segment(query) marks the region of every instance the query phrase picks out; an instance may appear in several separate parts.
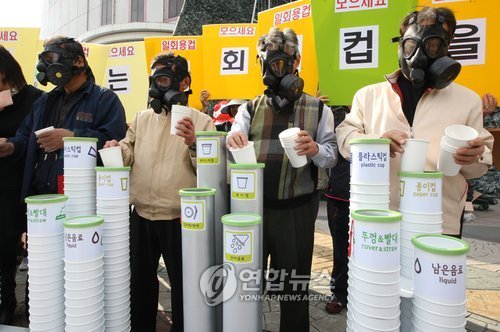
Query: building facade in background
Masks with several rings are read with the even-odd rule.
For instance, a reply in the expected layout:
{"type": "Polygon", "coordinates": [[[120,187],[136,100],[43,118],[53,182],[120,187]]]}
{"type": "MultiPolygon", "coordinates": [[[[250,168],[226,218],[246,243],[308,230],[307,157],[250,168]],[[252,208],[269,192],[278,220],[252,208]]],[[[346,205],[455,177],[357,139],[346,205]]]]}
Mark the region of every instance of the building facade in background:
{"type": "Polygon", "coordinates": [[[62,35],[76,38],[83,42],[105,44],[134,41],[141,41],[145,37],[152,36],[171,35],[175,28],[176,22],[185,0],[43,0],[41,28],[41,35],[43,39],[56,35],[62,35]]]}

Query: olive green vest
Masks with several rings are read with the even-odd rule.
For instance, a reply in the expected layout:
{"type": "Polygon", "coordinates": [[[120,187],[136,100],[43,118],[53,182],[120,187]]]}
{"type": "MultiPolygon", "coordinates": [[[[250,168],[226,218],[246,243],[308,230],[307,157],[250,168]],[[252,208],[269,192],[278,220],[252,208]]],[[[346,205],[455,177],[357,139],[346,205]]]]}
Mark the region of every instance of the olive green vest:
{"type": "Polygon", "coordinates": [[[306,166],[299,168],[292,167],[279,140],[278,134],[288,128],[297,127],[308,132],[312,138],[316,140],[318,124],[320,119],[323,105],[320,100],[304,93],[299,100],[294,103],[294,113],[276,112],[270,99],[264,95],[260,96],[253,100],[248,108],[252,118],[249,135],[249,140],[253,141],[258,162],[265,163],[264,176],[264,201],[270,201],[291,199],[312,193],[316,190],[317,176],[317,168],[309,158],[306,166]]]}

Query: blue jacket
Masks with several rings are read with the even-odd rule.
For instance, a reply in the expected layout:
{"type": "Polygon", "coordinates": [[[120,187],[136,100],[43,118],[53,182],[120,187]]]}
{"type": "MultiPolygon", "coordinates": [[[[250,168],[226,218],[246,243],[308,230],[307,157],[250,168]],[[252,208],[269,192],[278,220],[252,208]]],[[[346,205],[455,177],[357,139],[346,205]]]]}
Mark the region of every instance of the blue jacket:
{"type": "MultiPolygon", "coordinates": [[[[63,128],[74,132],[75,137],[98,137],[97,149],[101,149],[106,141],[114,139],[120,141],[126,134],[126,120],[124,108],[117,95],[112,91],[88,81],[82,89],[82,96],[64,118],[63,128]]],[[[56,88],[39,98],[33,105],[32,112],[24,119],[15,136],[9,139],[15,146],[15,150],[11,158],[16,159],[26,156],[22,193],[22,198],[35,193],[30,190],[37,161],[39,149],[34,132],[47,126],[42,123],[46,112],[53,112],[53,107],[64,92],[60,88],[56,88]]],[[[56,152],[56,159],[47,170],[52,181],[57,181],[58,176],[63,175],[63,149],[56,152]]]]}

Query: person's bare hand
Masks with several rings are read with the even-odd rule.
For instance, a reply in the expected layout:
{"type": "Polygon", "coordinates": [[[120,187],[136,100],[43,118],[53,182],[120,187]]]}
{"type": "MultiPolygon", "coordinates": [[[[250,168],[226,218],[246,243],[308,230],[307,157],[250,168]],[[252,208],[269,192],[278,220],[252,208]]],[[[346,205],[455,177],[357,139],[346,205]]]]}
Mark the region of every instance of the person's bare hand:
{"type": "Polygon", "coordinates": [[[476,138],[476,139],[468,141],[469,146],[467,147],[458,148],[455,153],[454,158],[455,162],[460,165],[469,165],[479,161],[484,151],[484,140],[481,138],[476,138]]]}
{"type": "Polygon", "coordinates": [[[298,133],[298,137],[295,142],[299,144],[293,149],[297,150],[297,155],[305,155],[309,157],[315,156],[319,151],[319,148],[317,144],[312,138],[307,131],[302,130],[298,133]]]}
{"type": "Polygon", "coordinates": [[[175,125],[176,131],[176,135],[181,137],[184,138],[184,143],[189,147],[196,143],[195,129],[193,121],[191,117],[184,117],[184,118],[178,121],[176,127],[175,125]]]}
{"type": "Polygon", "coordinates": [[[39,147],[47,152],[55,151],[63,148],[64,146],[63,137],[74,137],[74,133],[66,129],[61,128],[57,128],[43,133],[37,136],[37,142],[39,145],[39,147]]]}
{"type": "Polygon", "coordinates": [[[409,138],[407,134],[404,132],[397,130],[392,130],[383,134],[382,138],[387,138],[391,139],[390,150],[390,156],[394,158],[395,156],[396,158],[396,153],[403,153],[404,151],[403,145],[405,144],[407,139],[409,138]]]}
{"type": "Polygon", "coordinates": [[[206,90],[202,90],[200,94],[200,101],[202,105],[202,110],[206,111],[207,108],[209,104],[208,99],[209,101],[210,93],[206,90]]]}
{"type": "Polygon", "coordinates": [[[10,155],[14,152],[15,148],[14,144],[7,141],[7,138],[0,138],[0,158],[6,157],[10,155]]]}
{"type": "Polygon", "coordinates": [[[497,103],[496,98],[491,94],[487,93],[483,96],[482,100],[482,104],[483,108],[482,107],[483,114],[488,115],[494,112],[495,108],[496,110],[497,103]]]}
{"type": "Polygon", "coordinates": [[[103,148],[106,148],[115,147],[119,145],[119,142],[116,140],[109,140],[111,141],[107,141],[104,145],[103,148]]]}
{"type": "Polygon", "coordinates": [[[248,144],[248,138],[243,132],[239,131],[238,132],[234,132],[231,136],[228,137],[227,143],[228,147],[235,148],[242,148],[248,144]]]}

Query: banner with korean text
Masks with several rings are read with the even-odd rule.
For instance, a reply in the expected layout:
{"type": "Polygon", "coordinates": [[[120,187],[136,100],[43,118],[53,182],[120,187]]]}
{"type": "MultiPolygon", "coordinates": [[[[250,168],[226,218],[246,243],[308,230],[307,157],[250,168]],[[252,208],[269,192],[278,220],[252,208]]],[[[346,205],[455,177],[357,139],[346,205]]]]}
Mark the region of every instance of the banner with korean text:
{"type": "Polygon", "coordinates": [[[203,25],[203,35],[204,45],[210,45],[203,48],[203,89],[209,91],[211,99],[233,99],[237,98],[248,99],[253,99],[254,97],[263,93],[264,89],[260,72],[260,66],[256,58],[257,54],[256,47],[258,38],[257,33],[257,24],[219,24],[215,25],[203,25]]]}
{"type": "Polygon", "coordinates": [[[367,85],[383,81],[384,75],[392,72],[399,68],[397,51],[398,43],[393,43],[391,38],[399,36],[399,26],[403,17],[416,8],[417,0],[400,1],[394,0],[370,0],[366,1],[352,0],[311,0],[319,76],[319,87],[322,94],[328,95],[330,105],[350,105],[354,94],[357,90],[367,85]]]}
{"type": "Polygon", "coordinates": [[[299,68],[299,76],[304,79],[304,91],[311,95],[316,96],[318,85],[318,69],[316,59],[316,49],[314,39],[314,34],[310,0],[293,2],[258,13],[258,36],[268,33],[270,27],[275,26],[279,27],[281,31],[286,28],[292,28],[296,33],[299,40],[299,48],[301,56],[301,62],[299,68]]]}
{"type": "Polygon", "coordinates": [[[500,84],[498,84],[500,69],[500,47],[498,35],[500,31],[500,20],[497,15],[500,10],[500,2],[497,0],[477,0],[473,1],[465,0],[419,0],[419,6],[446,7],[453,11],[457,20],[457,25],[454,38],[450,45],[449,52],[451,57],[458,61],[462,64],[462,68],[456,82],[472,89],[482,96],[485,93],[492,93],[498,100],[500,97],[500,84]]]}
{"type": "Polygon", "coordinates": [[[25,78],[28,83],[32,84],[35,79],[36,69],[36,64],[38,61],[38,44],[40,29],[38,28],[12,28],[6,27],[4,28],[0,28],[0,45],[4,46],[14,57],[21,67],[25,78]]]}
{"type": "Polygon", "coordinates": [[[108,88],[116,93],[124,105],[127,117],[127,122],[131,122],[137,112],[141,111],[147,108],[148,85],[148,74],[145,63],[146,58],[144,42],[131,42],[127,43],[118,43],[109,45],[108,59],[105,71],[103,86],[108,88]]]}
{"type": "Polygon", "coordinates": [[[144,39],[146,51],[146,61],[148,73],[151,73],[150,65],[155,57],[160,54],[171,53],[184,57],[188,62],[192,81],[191,82],[191,87],[192,93],[189,97],[189,106],[199,110],[201,110],[200,93],[203,89],[203,74],[202,70],[203,62],[202,46],[203,44],[201,36],[172,36],[170,37],[149,37],[144,39]]]}
{"type": "Polygon", "coordinates": [[[96,84],[103,86],[105,86],[105,78],[107,61],[110,49],[113,45],[106,45],[86,43],[82,43],[83,49],[88,63],[94,75],[96,84]]]}

